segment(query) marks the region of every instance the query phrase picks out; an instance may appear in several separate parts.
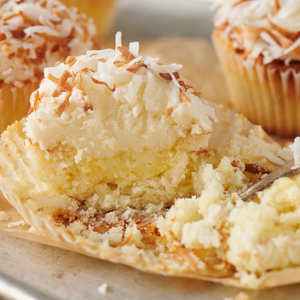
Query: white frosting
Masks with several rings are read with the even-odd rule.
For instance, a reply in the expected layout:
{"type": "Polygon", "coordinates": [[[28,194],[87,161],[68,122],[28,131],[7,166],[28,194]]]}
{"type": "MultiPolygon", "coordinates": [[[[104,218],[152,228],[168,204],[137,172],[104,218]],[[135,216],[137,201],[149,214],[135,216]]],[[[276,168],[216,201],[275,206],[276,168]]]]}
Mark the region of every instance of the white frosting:
{"type": "Polygon", "coordinates": [[[246,50],[247,54],[246,58],[249,62],[255,60],[261,53],[264,57],[263,61],[264,65],[277,59],[284,60],[287,64],[292,60],[300,61],[300,36],[296,37],[300,31],[300,1],[296,0],[251,0],[246,1],[236,0],[212,0],[218,9],[214,21],[215,27],[225,26],[223,33],[226,37],[233,40],[233,48],[246,50]]]}
{"type": "MultiPolygon", "coordinates": [[[[129,55],[133,55],[130,61],[126,60],[126,56],[121,48],[115,50],[109,49],[97,51],[88,51],[86,55],[78,56],[74,65],[62,64],[56,67],[45,69],[45,78],[38,91],[32,94],[31,98],[32,112],[27,118],[25,125],[25,130],[32,143],[38,143],[42,150],[49,150],[61,144],[77,149],[76,163],[83,158],[99,158],[112,157],[124,151],[133,151],[140,152],[147,148],[158,152],[172,147],[179,138],[189,135],[198,135],[212,131],[212,124],[217,121],[213,108],[203,103],[194,89],[190,86],[181,87],[182,81],[177,75],[177,70],[181,69],[181,65],[174,64],[168,65],[161,65],[156,58],[138,56],[138,43],[131,43],[129,55]],[[74,75],[69,77],[67,83],[72,87],[71,91],[63,91],[59,96],[53,96],[53,92],[57,89],[57,84],[46,78],[51,74],[58,79],[66,71],[74,75]],[[67,98],[68,105],[58,114],[58,109],[67,98]],[[135,72],[127,70],[138,64],[143,65],[135,72]],[[37,102],[38,95],[45,95],[37,102]],[[163,78],[166,74],[170,79],[163,78]]],[[[116,44],[120,45],[120,38],[118,34],[116,44]]]]}
{"type": "Polygon", "coordinates": [[[0,80],[7,84],[13,84],[21,88],[25,80],[36,82],[38,78],[37,74],[42,74],[45,67],[52,66],[59,60],[63,60],[70,55],[78,55],[84,53],[88,50],[94,48],[94,38],[96,34],[96,29],[92,21],[87,19],[74,8],[68,8],[56,0],[28,0],[22,1],[13,0],[0,2],[0,34],[2,34],[0,45],[0,80]]]}
{"type": "Polygon", "coordinates": [[[296,137],[293,144],[289,146],[289,147],[293,153],[295,165],[297,166],[300,165],[300,137],[296,137]]]}

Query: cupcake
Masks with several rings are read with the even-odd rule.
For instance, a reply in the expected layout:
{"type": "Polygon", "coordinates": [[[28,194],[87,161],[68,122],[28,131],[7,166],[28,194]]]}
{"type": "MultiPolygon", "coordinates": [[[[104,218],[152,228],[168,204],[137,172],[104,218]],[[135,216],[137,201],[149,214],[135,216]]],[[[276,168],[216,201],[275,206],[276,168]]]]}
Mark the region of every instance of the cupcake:
{"type": "Polygon", "coordinates": [[[38,88],[40,81],[43,77],[43,71],[45,67],[53,66],[58,61],[63,61],[67,57],[84,53],[89,49],[95,49],[99,47],[96,38],[96,29],[93,23],[75,9],[68,8],[55,0],[46,1],[38,0],[27,0],[25,1],[3,1],[0,5],[1,26],[0,43],[0,131],[1,132],[10,124],[14,121],[20,119],[26,115],[29,108],[29,98],[31,93],[38,88]]]}
{"type": "MultiPolygon", "coordinates": [[[[46,68],[41,86],[31,96],[28,116],[8,127],[0,139],[0,189],[13,206],[18,210],[27,222],[49,237],[67,243],[67,247],[100,258],[129,265],[149,272],[197,278],[230,278],[233,283],[237,275],[253,280],[268,270],[278,269],[298,264],[298,260],[286,259],[284,264],[278,259],[255,269],[255,261],[260,265],[262,257],[256,258],[257,249],[263,251],[263,241],[270,239],[275,246],[267,250],[281,255],[286,251],[299,249],[299,243],[276,248],[276,242],[284,232],[297,231],[293,226],[277,226],[273,233],[268,232],[268,222],[260,218],[265,208],[260,206],[259,201],[243,202],[237,196],[252,183],[286,163],[287,156],[277,143],[270,141],[260,126],[254,127],[243,116],[234,114],[203,100],[190,82],[180,76],[181,66],[176,64],[166,65],[153,58],[138,55],[138,43],[132,43],[128,49],[121,45],[120,35],[117,34],[116,48],[88,52],[51,68],[46,68]],[[239,211],[248,217],[247,208],[252,209],[250,237],[248,233],[247,218],[239,218],[239,211]],[[241,235],[254,238],[248,251],[246,243],[237,243],[241,235]],[[245,254],[252,259],[244,266],[238,259],[245,254]],[[255,225],[262,228],[259,235],[253,234],[252,229],[255,225]]],[[[280,215],[283,196],[278,202],[280,215]]]]}
{"type": "Polygon", "coordinates": [[[93,18],[95,24],[98,32],[98,36],[103,37],[107,36],[110,32],[114,23],[116,17],[118,0],[65,0],[61,0],[61,2],[70,7],[76,6],[79,10],[81,12],[85,14],[89,17],[93,18]]]}
{"type": "Polygon", "coordinates": [[[218,7],[214,21],[213,42],[226,79],[232,103],[236,111],[244,114],[254,123],[261,124],[267,132],[286,137],[292,137],[300,134],[300,125],[299,121],[300,113],[300,65],[299,38],[300,6],[293,0],[276,1],[266,0],[243,1],[239,0],[227,1],[214,1],[218,7]]]}
{"type": "Polygon", "coordinates": [[[194,194],[193,187],[184,183],[192,170],[189,165],[197,151],[206,151],[209,147],[208,140],[212,131],[212,125],[216,120],[214,109],[202,102],[196,90],[185,80],[181,78],[178,72],[180,65],[165,65],[152,58],[138,56],[136,44],[132,44],[129,50],[121,46],[118,40],[116,50],[89,51],[84,55],[70,59],[56,67],[45,69],[45,77],[39,88],[31,97],[31,106],[23,128],[29,142],[27,155],[31,160],[37,162],[33,171],[36,177],[52,185],[52,190],[80,199],[87,199],[97,194],[98,206],[108,210],[126,206],[145,207],[149,204],[161,204],[168,205],[176,196],[188,196],[194,194]]]}

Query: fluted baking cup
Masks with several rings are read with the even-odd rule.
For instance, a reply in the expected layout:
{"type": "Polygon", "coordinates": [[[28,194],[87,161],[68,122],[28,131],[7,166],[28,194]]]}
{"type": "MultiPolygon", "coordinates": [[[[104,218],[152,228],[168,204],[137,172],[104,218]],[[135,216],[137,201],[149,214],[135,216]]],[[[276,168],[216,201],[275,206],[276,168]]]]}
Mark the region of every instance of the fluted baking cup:
{"type": "Polygon", "coordinates": [[[27,113],[30,105],[29,100],[31,93],[38,88],[39,84],[27,83],[21,88],[14,87],[11,85],[3,84],[0,89],[0,134],[5,130],[7,126],[12,124],[15,120],[19,120],[24,117],[27,113]]]}
{"type": "Polygon", "coordinates": [[[221,38],[214,36],[214,46],[224,73],[229,91],[231,101],[236,111],[245,115],[251,122],[261,125],[268,133],[279,135],[285,137],[294,137],[300,135],[300,125],[299,121],[300,115],[300,74],[298,69],[291,65],[290,67],[283,67],[280,63],[275,62],[265,65],[258,60],[252,64],[245,64],[243,55],[238,53],[229,47],[221,38]]]}

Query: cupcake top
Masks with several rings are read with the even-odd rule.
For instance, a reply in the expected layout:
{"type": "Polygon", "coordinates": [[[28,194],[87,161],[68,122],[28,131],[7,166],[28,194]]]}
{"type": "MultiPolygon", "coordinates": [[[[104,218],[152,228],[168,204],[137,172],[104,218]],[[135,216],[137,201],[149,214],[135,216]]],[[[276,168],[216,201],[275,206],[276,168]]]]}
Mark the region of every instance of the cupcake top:
{"type": "Polygon", "coordinates": [[[0,82],[18,87],[22,87],[27,82],[39,82],[43,75],[44,68],[53,65],[59,60],[63,60],[70,55],[77,55],[85,52],[89,49],[96,49],[98,46],[95,39],[96,33],[96,29],[92,21],[88,19],[74,8],[68,8],[56,0],[24,0],[24,1],[12,0],[8,1],[0,0],[0,58],[1,62],[0,67],[0,82]]]}
{"type": "Polygon", "coordinates": [[[246,61],[250,62],[262,56],[264,65],[276,60],[284,61],[288,65],[290,61],[300,61],[300,2],[293,0],[214,0],[217,11],[214,21],[216,32],[220,32],[222,36],[228,38],[236,52],[244,55],[246,61]]]}
{"type": "Polygon", "coordinates": [[[60,145],[77,149],[77,158],[107,158],[126,151],[141,152],[145,149],[150,149],[157,152],[171,148],[178,139],[212,132],[212,124],[217,121],[213,108],[203,103],[200,98],[200,94],[187,82],[181,78],[178,71],[182,66],[177,64],[165,65],[154,58],[138,56],[138,43],[131,43],[129,50],[121,45],[120,33],[116,35],[116,50],[110,49],[95,51],[87,51],[86,55],[75,57],[67,57],[66,64],[62,63],[55,67],[45,69],[45,77],[38,90],[32,94],[30,102],[31,106],[25,125],[25,131],[33,144],[38,144],[42,150],[50,150],[60,145]]]}

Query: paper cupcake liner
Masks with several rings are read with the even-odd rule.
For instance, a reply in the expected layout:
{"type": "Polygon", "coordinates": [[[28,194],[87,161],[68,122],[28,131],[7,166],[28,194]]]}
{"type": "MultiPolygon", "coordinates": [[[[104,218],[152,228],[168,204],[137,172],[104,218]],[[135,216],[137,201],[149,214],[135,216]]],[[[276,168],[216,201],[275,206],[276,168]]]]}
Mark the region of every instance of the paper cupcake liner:
{"type": "Polygon", "coordinates": [[[25,116],[26,116],[29,109],[30,105],[29,99],[32,92],[38,88],[38,84],[28,83],[30,84],[26,84],[21,88],[13,87],[10,85],[3,84],[0,90],[0,134],[5,130],[8,125],[12,124],[15,120],[19,120],[25,116]]]}
{"type": "Polygon", "coordinates": [[[68,6],[73,6],[77,7],[80,12],[86,14],[88,18],[93,18],[96,26],[98,35],[103,37],[108,35],[111,31],[117,14],[117,8],[118,0],[65,0],[61,0],[61,2],[68,6]]]}
{"type": "Polygon", "coordinates": [[[214,46],[224,73],[232,103],[236,111],[245,115],[252,122],[260,125],[269,133],[287,137],[292,137],[300,135],[300,73],[297,73],[292,67],[288,68],[284,71],[272,64],[264,65],[257,62],[251,67],[246,67],[243,63],[243,56],[228,48],[220,38],[214,37],[214,46]]]}

